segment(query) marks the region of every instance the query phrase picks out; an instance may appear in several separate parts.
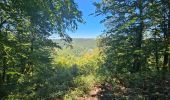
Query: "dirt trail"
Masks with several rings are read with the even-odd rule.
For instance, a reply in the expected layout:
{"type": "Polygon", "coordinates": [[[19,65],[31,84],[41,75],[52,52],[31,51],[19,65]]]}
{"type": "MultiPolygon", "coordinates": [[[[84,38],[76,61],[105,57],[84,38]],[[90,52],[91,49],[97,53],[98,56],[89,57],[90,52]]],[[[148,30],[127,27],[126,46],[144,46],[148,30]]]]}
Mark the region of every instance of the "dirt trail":
{"type": "Polygon", "coordinates": [[[87,96],[83,97],[77,97],[77,100],[112,100],[111,97],[112,99],[111,90],[111,85],[109,84],[103,84],[99,85],[95,85],[93,89],[91,90],[87,96]]]}
{"type": "Polygon", "coordinates": [[[142,81],[141,82],[140,84],[136,84],[136,86],[133,86],[132,84],[128,86],[129,85],[125,86],[124,84],[115,84],[114,88],[113,86],[108,83],[106,83],[99,85],[95,85],[89,93],[89,94],[83,97],[78,97],[77,100],[124,100],[128,98],[130,100],[138,100],[136,99],[143,100],[170,100],[170,75],[168,75],[165,79],[157,78],[158,79],[152,78],[148,78],[142,81]]]}

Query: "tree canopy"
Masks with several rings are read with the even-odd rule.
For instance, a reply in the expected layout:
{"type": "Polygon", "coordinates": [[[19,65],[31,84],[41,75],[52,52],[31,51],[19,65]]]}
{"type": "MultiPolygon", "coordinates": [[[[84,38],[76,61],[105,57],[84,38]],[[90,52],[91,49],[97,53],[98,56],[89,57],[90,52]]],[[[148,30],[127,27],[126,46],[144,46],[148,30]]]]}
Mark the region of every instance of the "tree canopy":
{"type": "Polygon", "coordinates": [[[0,0],[0,57],[1,55],[0,64],[0,77],[1,75],[0,82],[1,88],[0,93],[0,97],[6,97],[11,93],[16,92],[15,89],[19,85],[23,86],[24,82],[32,84],[35,82],[30,83],[31,78],[29,78],[26,82],[24,78],[32,77],[37,77],[39,70],[50,65],[51,58],[50,55],[50,48],[60,47],[49,38],[52,34],[58,34],[58,36],[63,38],[65,41],[70,42],[71,38],[67,35],[66,30],[76,31],[77,27],[77,23],[83,23],[82,16],[82,12],[77,9],[78,5],[72,0],[0,0]]]}

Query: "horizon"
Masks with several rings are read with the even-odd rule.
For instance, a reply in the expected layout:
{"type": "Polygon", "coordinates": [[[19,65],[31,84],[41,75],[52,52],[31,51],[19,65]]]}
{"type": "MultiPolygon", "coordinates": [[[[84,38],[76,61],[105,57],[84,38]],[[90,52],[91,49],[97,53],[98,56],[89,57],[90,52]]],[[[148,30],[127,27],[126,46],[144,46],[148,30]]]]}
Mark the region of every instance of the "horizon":
{"type": "MultiPolygon", "coordinates": [[[[92,38],[94,37],[70,37],[73,39],[97,39],[97,37],[92,38]]],[[[53,40],[57,39],[58,40],[63,38],[51,38],[52,40],[55,39],[53,40]]]]}

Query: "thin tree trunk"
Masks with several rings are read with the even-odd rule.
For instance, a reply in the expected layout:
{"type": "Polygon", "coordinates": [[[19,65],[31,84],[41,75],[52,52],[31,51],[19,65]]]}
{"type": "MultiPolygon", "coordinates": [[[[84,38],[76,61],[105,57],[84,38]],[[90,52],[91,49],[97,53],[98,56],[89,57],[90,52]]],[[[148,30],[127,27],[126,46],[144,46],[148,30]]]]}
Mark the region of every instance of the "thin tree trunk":
{"type": "Polygon", "coordinates": [[[6,61],[6,57],[3,57],[3,70],[2,77],[2,81],[5,82],[6,80],[6,68],[7,70],[6,61]]]}
{"type": "MultiPolygon", "coordinates": [[[[30,51],[30,55],[33,55],[34,49],[34,45],[35,37],[33,33],[31,35],[31,39],[30,43],[31,41],[30,51]]],[[[33,60],[32,56],[28,59],[30,59],[28,72],[32,72],[33,70],[33,60]]]]}
{"type": "MultiPolygon", "coordinates": [[[[2,49],[3,52],[2,57],[2,66],[3,70],[2,75],[2,82],[5,82],[6,78],[6,74],[7,64],[6,58],[5,55],[6,57],[6,52],[4,51],[5,49],[3,44],[2,49]]],[[[4,35],[4,40],[6,40],[7,36],[7,32],[5,32],[4,35]]]]}
{"type": "MultiPolygon", "coordinates": [[[[163,67],[162,71],[163,69],[163,73],[165,73],[167,71],[168,59],[168,53],[167,52],[168,48],[167,45],[168,47],[167,43],[168,45],[167,40],[167,28],[166,19],[166,15],[164,12],[163,19],[161,27],[162,25],[161,29],[162,27],[162,31],[164,35],[164,50],[165,48],[164,55],[163,67]]],[[[163,8],[162,11],[163,12],[164,11],[165,13],[167,9],[163,8]]],[[[163,1],[162,0],[162,5],[165,5],[163,1]]]]}
{"type": "Polygon", "coordinates": [[[155,44],[155,58],[156,68],[158,72],[159,70],[159,61],[158,48],[158,43],[156,35],[157,31],[155,28],[154,40],[155,44]]]}
{"type": "MultiPolygon", "coordinates": [[[[143,15],[143,6],[142,8],[143,4],[142,0],[139,0],[138,2],[139,4],[139,8],[138,6],[139,10],[139,14],[140,12],[139,17],[140,23],[139,28],[139,32],[137,29],[137,36],[135,49],[136,47],[137,50],[141,50],[142,45],[143,31],[144,26],[143,28],[144,24],[142,16],[143,17],[142,13],[143,15]]],[[[133,67],[135,71],[136,72],[140,71],[141,67],[141,55],[139,52],[138,54],[134,54],[134,58],[133,67]]]]}
{"type": "Polygon", "coordinates": [[[168,12],[169,10],[168,15],[168,30],[167,37],[167,41],[168,45],[167,43],[168,47],[168,68],[170,72],[170,3],[168,6],[168,12]]]}

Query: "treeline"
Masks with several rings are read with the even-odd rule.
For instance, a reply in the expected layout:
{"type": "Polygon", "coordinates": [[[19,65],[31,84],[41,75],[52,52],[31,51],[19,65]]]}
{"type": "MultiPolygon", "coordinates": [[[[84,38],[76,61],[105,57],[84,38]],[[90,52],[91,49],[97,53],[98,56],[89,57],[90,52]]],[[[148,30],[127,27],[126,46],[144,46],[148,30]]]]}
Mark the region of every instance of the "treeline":
{"type": "MultiPolygon", "coordinates": [[[[50,53],[54,47],[60,48],[57,44],[52,42],[49,38],[52,34],[56,34],[69,43],[72,39],[66,34],[66,30],[70,30],[73,31],[77,29],[77,22],[83,22],[81,16],[82,16],[81,12],[77,8],[77,4],[72,0],[13,0],[0,0],[0,99],[11,98],[9,99],[14,99],[18,98],[22,99],[27,97],[27,99],[33,97],[38,94],[39,89],[44,85],[49,77],[50,73],[52,73],[48,71],[53,71],[51,65],[52,58],[50,53]]],[[[42,93],[38,95],[42,95],[42,93]]]]}
{"type": "Polygon", "coordinates": [[[103,14],[106,15],[105,19],[102,21],[106,27],[105,33],[101,37],[101,42],[100,46],[104,48],[104,52],[106,55],[106,62],[107,66],[114,70],[127,71],[127,70],[133,73],[138,72],[144,70],[155,70],[159,71],[162,70],[166,71],[170,71],[170,0],[106,0],[100,3],[95,3],[97,9],[96,12],[97,15],[103,14]]]}
{"type": "Polygon", "coordinates": [[[169,91],[170,91],[169,87],[170,81],[169,77],[170,65],[170,0],[102,0],[104,1],[94,3],[96,9],[95,16],[102,15],[107,16],[100,22],[105,24],[106,29],[100,37],[99,42],[100,40],[99,46],[102,51],[101,53],[103,57],[105,62],[101,65],[100,70],[100,74],[106,77],[106,81],[112,84],[113,88],[111,91],[111,98],[118,99],[137,99],[142,100],[146,99],[151,100],[167,100],[170,98],[169,91]]]}

